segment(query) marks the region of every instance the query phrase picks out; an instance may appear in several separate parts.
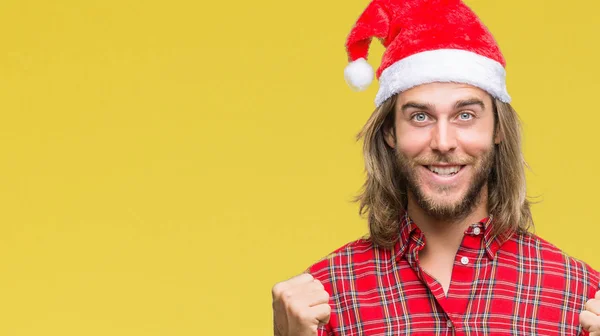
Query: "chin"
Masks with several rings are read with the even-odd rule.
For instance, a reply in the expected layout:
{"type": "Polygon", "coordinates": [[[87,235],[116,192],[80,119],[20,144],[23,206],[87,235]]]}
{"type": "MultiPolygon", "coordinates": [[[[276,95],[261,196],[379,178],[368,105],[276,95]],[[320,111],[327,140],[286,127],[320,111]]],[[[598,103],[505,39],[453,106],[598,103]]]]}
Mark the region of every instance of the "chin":
{"type": "Polygon", "coordinates": [[[435,185],[433,186],[429,186],[421,190],[421,195],[434,202],[442,204],[456,204],[460,203],[462,199],[466,196],[467,192],[467,188],[458,185],[444,186],[435,185]]]}
{"type": "Polygon", "coordinates": [[[442,209],[448,209],[448,210],[457,208],[462,202],[462,200],[461,199],[453,198],[452,199],[444,198],[440,199],[439,197],[432,197],[427,200],[427,203],[429,203],[431,208],[442,209]]]}
{"type": "Polygon", "coordinates": [[[450,210],[459,207],[463,203],[467,193],[463,188],[454,187],[452,188],[428,188],[425,190],[420,190],[420,194],[424,201],[428,206],[428,208],[442,209],[446,209],[450,210]]]}

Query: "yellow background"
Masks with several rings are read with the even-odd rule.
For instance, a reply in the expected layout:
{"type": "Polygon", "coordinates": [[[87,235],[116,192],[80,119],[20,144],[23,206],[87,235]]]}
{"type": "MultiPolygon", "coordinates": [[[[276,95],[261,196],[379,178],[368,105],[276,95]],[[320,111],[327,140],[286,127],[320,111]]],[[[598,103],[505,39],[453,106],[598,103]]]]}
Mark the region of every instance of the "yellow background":
{"type": "MultiPolygon", "coordinates": [[[[334,1],[182,1],[101,0],[73,1],[3,0],[0,9],[0,335],[267,335],[271,333],[270,289],[275,282],[291,277],[331,250],[366,233],[366,223],[357,216],[357,206],[350,202],[364,179],[360,144],[353,139],[371,112],[377,85],[362,93],[351,92],[343,80],[345,36],[366,5],[366,0],[334,1]]],[[[528,174],[530,194],[543,201],[533,208],[538,234],[599,269],[597,201],[600,179],[597,175],[600,69],[598,2],[467,0],[493,32],[507,57],[509,90],[525,124],[525,154],[533,170],[528,174]]],[[[383,48],[376,44],[370,63],[377,65],[383,48]]]]}

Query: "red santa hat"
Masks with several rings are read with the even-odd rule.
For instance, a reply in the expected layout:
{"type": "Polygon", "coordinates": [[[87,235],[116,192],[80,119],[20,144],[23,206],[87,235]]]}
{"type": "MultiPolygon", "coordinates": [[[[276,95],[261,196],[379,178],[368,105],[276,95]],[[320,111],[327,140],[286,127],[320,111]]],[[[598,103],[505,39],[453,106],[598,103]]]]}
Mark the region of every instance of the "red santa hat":
{"type": "Polygon", "coordinates": [[[453,82],[469,84],[481,88],[494,97],[504,102],[511,102],[506,87],[505,61],[495,39],[472,10],[459,0],[372,0],[351,30],[346,43],[349,63],[345,70],[345,79],[353,89],[362,90],[369,86],[374,76],[372,67],[366,61],[371,38],[378,38],[386,49],[376,74],[380,85],[375,101],[377,107],[393,95],[418,85],[435,82],[453,82]]]}

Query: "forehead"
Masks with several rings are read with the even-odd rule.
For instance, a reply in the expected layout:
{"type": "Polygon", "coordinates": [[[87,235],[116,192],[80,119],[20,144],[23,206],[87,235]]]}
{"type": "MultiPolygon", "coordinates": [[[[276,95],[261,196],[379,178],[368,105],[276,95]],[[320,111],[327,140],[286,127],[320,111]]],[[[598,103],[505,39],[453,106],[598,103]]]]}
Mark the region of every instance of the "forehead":
{"type": "Polygon", "coordinates": [[[484,102],[486,106],[491,106],[491,98],[489,94],[481,89],[467,84],[455,83],[429,83],[414,87],[399,94],[396,104],[397,107],[409,102],[418,103],[424,103],[441,108],[454,105],[457,101],[472,99],[479,99],[484,102]]]}

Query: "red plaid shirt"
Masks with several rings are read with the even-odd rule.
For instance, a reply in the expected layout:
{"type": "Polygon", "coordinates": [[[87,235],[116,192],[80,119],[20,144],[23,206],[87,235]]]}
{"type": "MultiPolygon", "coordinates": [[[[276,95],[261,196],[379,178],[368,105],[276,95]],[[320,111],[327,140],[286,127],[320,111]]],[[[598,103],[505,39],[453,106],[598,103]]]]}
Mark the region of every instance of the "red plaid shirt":
{"type": "Polygon", "coordinates": [[[363,239],[347,244],[311,267],[308,272],[322,282],[329,293],[332,310],[330,322],[319,330],[319,335],[530,335],[587,335],[579,325],[579,314],[587,300],[594,297],[599,281],[599,274],[586,264],[568,256],[549,243],[532,234],[516,234],[503,242],[491,236],[491,220],[485,219],[468,228],[455,259],[447,297],[440,284],[419,267],[418,253],[425,245],[424,235],[408,217],[404,216],[400,232],[400,238],[392,251],[373,246],[371,240],[363,239]]]}

